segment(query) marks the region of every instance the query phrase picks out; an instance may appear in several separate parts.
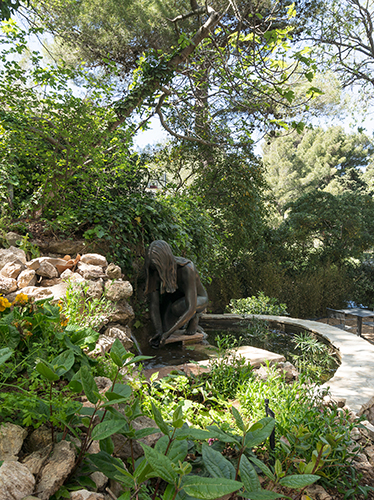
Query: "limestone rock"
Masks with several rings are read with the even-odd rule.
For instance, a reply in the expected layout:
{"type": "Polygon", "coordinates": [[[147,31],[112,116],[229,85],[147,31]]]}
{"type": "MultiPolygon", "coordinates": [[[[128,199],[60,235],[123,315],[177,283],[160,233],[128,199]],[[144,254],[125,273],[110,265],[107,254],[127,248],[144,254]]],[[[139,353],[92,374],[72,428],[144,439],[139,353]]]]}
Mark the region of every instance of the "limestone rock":
{"type": "Polygon", "coordinates": [[[52,443],[51,429],[50,431],[46,426],[42,425],[38,429],[34,430],[30,436],[27,441],[27,450],[31,453],[47,447],[52,443]]]}
{"type": "Polygon", "coordinates": [[[89,280],[101,278],[105,277],[105,275],[101,266],[96,266],[84,263],[85,262],[79,262],[78,265],[78,272],[82,275],[85,280],[89,280]]]}
{"type": "Polygon", "coordinates": [[[93,351],[90,351],[89,354],[91,356],[105,355],[105,353],[109,352],[111,348],[115,341],[115,339],[111,337],[108,337],[104,335],[100,335],[100,336],[93,351]]]}
{"type": "Polygon", "coordinates": [[[40,281],[40,286],[43,287],[52,287],[52,286],[60,284],[62,281],[62,279],[57,277],[56,277],[49,279],[50,278],[45,278],[40,281]]]}
{"type": "Polygon", "coordinates": [[[129,298],[133,292],[132,284],[128,281],[115,280],[117,281],[107,282],[105,288],[106,297],[110,300],[114,302],[118,302],[125,299],[129,298]]]}
{"type": "Polygon", "coordinates": [[[36,274],[43,277],[49,278],[49,279],[58,277],[58,272],[55,266],[50,262],[46,260],[40,262],[40,266],[35,270],[36,274]]]}
{"type": "Polygon", "coordinates": [[[15,279],[6,277],[1,275],[0,276],[0,293],[5,295],[13,292],[17,290],[17,282],[15,279]]]}
{"type": "Polygon", "coordinates": [[[22,289],[26,287],[31,287],[35,286],[36,282],[36,275],[35,271],[30,269],[26,269],[20,273],[17,279],[18,287],[20,289],[22,289]]]}
{"type": "Polygon", "coordinates": [[[101,278],[97,281],[87,281],[88,287],[86,291],[86,295],[88,298],[99,299],[101,298],[104,288],[103,281],[101,278]]]}
{"type": "Polygon", "coordinates": [[[94,378],[97,386],[100,393],[103,394],[112,387],[113,383],[108,377],[99,376],[94,378]]]}
{"type": "MultiPolygon", "coordinates": [[[[113,455],[118,457],[126,461],[129,456],[131,456],[131,449],[129,440],[124,436],[120,434],[115,434],[111,436],[114,444],[114,451],[113,455]]],[[[144,454],[143,448],[140,446],[139,441],[147,445],[153,447],[162,435],[159,431],[133,442],[134,456],[135,460],[144,454]]],[[[140,416],[133,420],[132,424],[135,430],[141,430],[147,428],[157,428],[157,426],[151,418],[144,416],[140,416]]]]}
{"type": "Polygon", "coordinates": [[[0,460],[7,461],[13,460],[15,461],[17,460],[17,456],[23,444],[23,442],[27,435],[27,430],[17,425],[10,423],[5,423],[0,426],[0,460]]]}
{"type": "Polygon", "coordinates": [[[47,288],[45,288],[34,286],[27,286],[17,293],[23,293],[37,301],[38,300],[40,300],[53,297],[53,294],[51,290],[51,287],[47,288]]]}
{"type": "Polygon", "coordinates": [[[295,367],[289,362],[280,362],[282,363],[278,363],[278,367],[277,368],[281,375],[282,374],[285,378],[286,382],[290,382],[294,380],[298,379],[299,373],[295,367]]]}
{"type": "MultiPolygon", "coordinates": [[[[82,489],[82,490],[75,491],[70,493],[70,499],[73,500],[103,500],[106,498],[101,493],[93,492],[86,490],[82,489]]],[[[97,473],[100,474],[102,473],[97,473]]]]}
{"type": "Polygon", "coordinates": [[[9,262],[1,269],[0,274],[1,275],[5,277],[10,278],[17,279],[17,278],[23,269],[25,269],[25,266],[21,261],[17,260],[13,262],[9,262]]]}
{"type": "Polygon", "coordinates": [[[34,452],[26,457],[22,462],[30,471],[33,475],[38,475],[40,471],[47,459],[52,449],[52,444],[39,450],[34,452]]]}
{"type": "Polygon", "coordinates": [[[68,284],[66,282],[62,282],[60,283],[52,286],[46,289],[49,290],[52,294],[54,302],[55,301],[62,299],[66,297],[66,293],[68,288],[68,284]]]}
{"type": "Polygon", "coordinates": [[[374,446],[369,446],[365,448],[364,451],[368,459],[369,463],[373,466],[374,466],[374,446]]]}
{"type": "Polygon", "coordinates": [[[306,490],[307,495],[314,500],[333,500],[331,496],[325,491],[323,487],[319,485],[314,484],[307,487],[306,490]]]}
{"type": "Polygon", "coordinates": [[[66,269],[60,276],[63,280],[72,282],[73,283],[83,283],[86,281],[85,280],[79,273],[75,273],[70,270],[71,269],[66,269]]]}
{"type": "Polygon", "coordinates": [[[9,462],[5,461],[0,468],[0,500],[20,500],[33,493],[35,484],[35,479],[27,467],[19,462],[13,461],[9,462]]]}
{"type": "Polygon", "coordinates": [[[105,330],[104,335],[114,338],[118,338],[121,342],[127,351],[128,350],[132,348],[134,344],[133,340],[131,338],[131,331],[129,327],[127,326],[118,325],[114,325],[109,327],[105,330]]]}
{"type": "Polygon", "coordinates": [[[108,482],[108,479],[102,472],[98,471],[94,471],[90,476],[91,479],[95,482],[97,491],[98,490],[103,489],[107,482],[108,482]]]}
{"type": "Polygon", "coordinates": [[[110,322],[124,324],[122,325],[127,325],[135,316],[133,309],[126,301],[123,301],[118,303],[117,302],[114,312],[110,314],[109,318],[108,319],[110,322]]]}
{"type": "Polygon", "coordinates": [[[360,431],[367,437],[369,437],[373,442],[374,440],[374,425],[369,422],[369,421],[366,420],[361,422],[361,424],[364,428],[360,431]]]}
{"type": "Polygon", "coordinates": [[[122,272],[120,266],[113,264],[115,263],[110,263],[107,268],[106,271],[106,275],[112,280],[117,280],[121,278],[122,272]]]}
{"type": "Polygon", "coordinates": [[[16,246],[18,242],[21,242],[24,237],[21,235],[17,233],[13,232],[8,232],[5,236],[6,241],[7,241],[10,246],[16,246]]]}
{"type": "Polygon", "coordinates": [[[1,269],[9,262],[20,261],[24,264],[26,264],[26,255],[24,251],[20,249],[13,246],[11,246],[7,249],[0,249],[0,269],[1,269]]]}
{"type": "Polygon", "coordinates": [[[43,467],[40,474],[40,480],[36,489],[36,493],[39,499],[44,500],[48,500],[61,486],[72,470],[75,462],[75,453],[71,443],[66,441],[62,441],[54,445],[53,453],[48,459],[46,463],[43,467]]]}
{"type": "Polygon", "coordinates": [[[89,253],[81,256],[81,262],[91,265],[104,267],[108,266],[108,263],[105,257],[99,254],[93,253],[89,253]]]}
{"type": "Polygon", "coordinates": [[[78,253],[82,253],[87,243],[83,240],[79,240],[73,241],[74,240],[55,241],[39,241],[37,240],[32,242],[38,246],[43,253],[55,254],[64,255],[74,255],[78,253]]]}

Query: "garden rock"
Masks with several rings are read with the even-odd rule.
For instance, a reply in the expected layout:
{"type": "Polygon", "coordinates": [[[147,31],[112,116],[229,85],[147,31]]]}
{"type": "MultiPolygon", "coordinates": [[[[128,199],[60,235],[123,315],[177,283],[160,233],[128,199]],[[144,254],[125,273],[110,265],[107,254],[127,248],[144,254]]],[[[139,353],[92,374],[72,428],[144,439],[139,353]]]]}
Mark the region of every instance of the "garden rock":
{"type": "Polygon", "coordinates": [[[94,349],[88,353],[91,356],[97,356],[101,355],[105,356],[105,354],[109,352],[111,348],[115,341],[115,339],[111,337],[108,337],[104,335],[100,335],[99,339],[98,340],[94,349]]]}
{"type": "Polygon", "coordinates": [[[96,485],[96,490],[100,490],[104,488],[108,481],[108,479],[103,473],[99,471],[94,471],[90,476],[90,477],[94,482],[96,485]]]}
{"type": "Polygon", "coordinates": [[[2,275],[0,275],[0,293],[6,295],[11,293],[17,290],[17,282],[15,279],[6,277],[2,275]]]}
{"type": "Polygon", "coordinates": [[[47,278],[55,278],[59,276],[58,272],[56,268],[53,264],[46,260],[40,263],[40,265],[35,271],[37,275],[47,278]]]}
{"type": "Polygon", "coordinates": [[[73,500],[103,500],[106,498],[101,493],[93,492],[86,490],[82,489],[82,490],[75,491],[70,493],[70,499],[73,500]]]}
{"type": "Polygon", "coordinates": [[[100,299],[103,293],[104,288],[103,281],[101,278],[97,281],[87,281],[88,287],[86,291],[86,296],[89,298],[96,299],[100,299]]]}
{"type": "Polygon", "coordinates": [[[92,253],[88,253],[81,256],[81,262],[91,265],[96,266],[107,267],[108,263],[105,257],[99,254],[92,253]]]}
{"type": "Polygon", "coordinates": [[[51,430],[46,427],[47,426],[42,425],[37,429],[32,432],[28,439],[26,443],[27,449],[30,453],[34,452],[49,446],[52,442],[51,430]]]}
{"type": "Polygon", "coordinates": [[[30,243],[37,245],[42,253],[48,254],[71,255],[80,253],[84,250],[86,246],[86,242],[83,240],[77,240],[47,241],[43,241],[35,240],[30,243]]]}
{"type": "Polygon", "coordinates": [[[40,286],[43,287],[52,287],[52,286],[60,284],[63,280],[61,278],[55,277],[55,278],[48,279],[50,278],[45,278],[40,281],[40,286]]]}
{"type": "Polygon", "coordinates": [[[80,274],[72,272],[70,269],[66,269],[60,276],[63,280],[72,282],[73,283],[83,283],[86,281],[85,280],[80,274]]]}
{"type": "Polygon", "coordinates": [[[48,500],[62,485],[72,470],[75,462],[75,453],[70,442],[62,441],[54,445],[53,453],[48,459],[46,463],[43,467],[40,474],[40,480],[36,489],[36,494],[39,499],[44,500],[48,500]]]}
{"type": "Polygon", "coordinates": [[[0,275],[10,278],[17,279],[17,278],[21,272],[21,271],[25,269],[25,266],[21,261],[17,260],[13,262],[9,262],[0,270],[0,275]]]}
{"type": "Polygon", "coordinates": [[[34,477],[26,466],[16,461],[5,461],[0,468],[0,500],[20,500],[33,493],[35,484],[35,479],[34,477]]]}
{"type": "Polygon", "coordinates": [[[289,362],[280,362],[282,363],[278,363],[277,370],[282,375],[285,377],[286,382],[290,382],[297,379],[299,375],[299,373],[295,367],[289,362]]]}
{"type": "Polygon", "coordinates": [[[125,299],[129,298],[133,292],[132,284],[128,281],[115,280],[117,281],[107,282],[105,288],[106,297],[110,300],[114,302],[118,302],[125,299]]]}
{"type": "Polygon", "coordinates": [[[364,451],[368,459],[369,463],[373,466],[374,466],[374,446],[372,445],[365,448],[364,451]]]}
{"type": "Polygon", "coordinates": [[[101,394],[103,394],[112,387],[113,383],[110,378],[101,376],[99,376],[94,378],[95,381],[97,386],[100,393],[101,394]]]}
{"type": "Polygon", "coordinates": [[[26,269],[20,273],[17,279],[17,284],[19,289],[22,289],[29,286],[34,286],[36,283],[36,275],[35,271],[30,269],[26,269]]]}
{"type": "Polygon", "coordinates": [[[51,444],[39,450],[34,452],[26,457],[22,462],[30,471],[33,475],[38,475],[41,469],[45,463],[49,455],[52,450],[53,445],[51,444]]]}
{"type": "Polygon", "coordinates": [[[311,485],[306,488],[306,492],[309,497],[314,500],[332,500],[332,497],[325,491],[323,487],[319,485],[314,484],[312,485],[311,485]]]}
{"type": "Polygon", "coordinates": [[[122,273],[121,268],[113,263],[110,263],[107,268],[106,271],[106,275],[107,275],[109,279],[116,280],[120,279],[122,275],[122,273]]]}
{"type": "Polygon", "coordinates": [[[112,312],[108,318],[108,321],[114,323],[119,323],[125,325],[126,325],[135,317],[133,309],[127,302],[123,301],[124,302],[117,303],[114,312],[112,312]]]}
{"type": "Polygon", "coordinates": [[[7,263],[11,262],[20,261],[24,264],[26,264],[26,255],[24,251],[20,249],[13,246],[11,246],[7,249],[0,249],[0,271],[7,263]]]}
{"type": "Polygon", "coordinates": [[[104,333],[105,336],[119,339],[126,350],[133,348],[134,343],[131,337],[131,329],[127,326],[123,326],[118,324],[118,325],[109,326],[104,333]]]}
{"type": "Polygon", "coordinates": [[[0,461],[17,461],[17,456],[20,450],[27,435],[27,430],[17,425],[10,423],[6,423],[1,425],[0,430],[0,461]]]}
{"type": "Polygon", "coordinates": [[[40,287],[34,286],[29,286],[22,289],[22,293],[23,293],[32,298],[35,300],[40,300],[48,298],[53,298],[53,294],[51,290],[51,287],[47,288],[40,287]]]}
{"type": "MultiPolygon", "coordinates": [[[[145,416],[140,416],[133,420],[132,425],[135,431],[150,428],[154,428],[158,431],[138,440],[133,442],[133,451],[135,460],[144,455],[144,451],[140,444],[140,442],[149,446],[153,447],[162,435],[158,430],[154,420],[145,416]]],[[[113,434],[112,438],[114,446],[114,450],[113,455],[118,457],[125,461],[131,454],[131,449],[129,440],[125,436],[118,434],[113,434]]]]}
{"type": "Polygon", "coordinates": [[[361,424],[364,428],[360,430],[365,437],[369,437],[373,442],[374,440],[374,425],[369,422],[370,421],[364,420],[366,421],[362,421],[361,424]]]}
{"type": "Polygon", "coordinates": [[[5,238],[7,242],[10,246],[16,246],[18,241],[19,242],[23,240],[22,239],[25,237],[14,232],[8,232],[5,236],[5,238]]]}
{"type": "Polygon", "coordinates": [[[79,262],[77,268],[78,266],[78,272],[82,275],[85,280],[91,280],[105,277],[105,275],[101,266],[96,266],[88,264],[86,264],[83,262],[79,262]]]}

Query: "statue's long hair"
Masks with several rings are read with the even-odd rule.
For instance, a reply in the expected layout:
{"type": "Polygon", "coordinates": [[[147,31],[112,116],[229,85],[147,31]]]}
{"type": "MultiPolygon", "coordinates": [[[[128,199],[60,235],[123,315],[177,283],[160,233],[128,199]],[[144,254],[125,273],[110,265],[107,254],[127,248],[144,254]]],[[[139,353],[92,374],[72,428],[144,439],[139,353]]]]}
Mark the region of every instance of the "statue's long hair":
{"type": "Polygon", "coordinates": [[[156,291],[157,283],[155,273],[150,273],[150,268],[151,262],[155,267],[161,281],[161,286],[160,293],[163,294],[165,292],[172,293],[176,291],[177,287],[177,264],[169,244],[162,240],[157,240],[152,242],[148,249],[145,260],[145,268],[146,278],[145,293],[147,294],[156,291]]]}

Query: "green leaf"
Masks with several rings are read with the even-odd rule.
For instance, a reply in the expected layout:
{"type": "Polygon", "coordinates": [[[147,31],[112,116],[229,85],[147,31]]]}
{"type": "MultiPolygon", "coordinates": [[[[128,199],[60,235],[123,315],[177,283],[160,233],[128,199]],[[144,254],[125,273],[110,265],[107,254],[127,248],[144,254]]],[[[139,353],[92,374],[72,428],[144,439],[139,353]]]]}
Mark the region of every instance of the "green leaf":
{"type": "Polygon", "coordinates": [[[94,427],[93,431],[91,436],[93,440],[102,440],[107,438],[112,435],[121,431],[126,424],[126,421],[123,419],[113,419],[111,420],[105,420],[94,427]]]}
{"type": "Polygon", "coordinates": [[[172,423],[173,427],[177,428],[181,428],[182,427],[184,422],[183,417],[183,410],[182,406],[179,405],[174,412],[173,415],[172,423]]]}
{"type": "Polygon", "coordinates": [[[132,390],[130,386],[126,384],[115,384],[113,388],[113,390],[108,390],[105,394],[105,395],[109,401],[112,401],[116,399],[124,398],[128,398],[132,395],[132,390]]]}
{"type": "Polygon", "coordinates": [[[175,484],[177,482],[178,476],[176,472],[174,471],[171,460],[154,449],[142,443],[140,443],[145,453],[146,458],[148,462],[154,471],[164,480],[169,483],[175,484]]]}
{"type": "Polygon", "coordinates": [[[83,389],[87,398],[90,403],[95,404],[98,402],[98,396],[99,392],[91,371],[89,367],[85,365],[80,367],[81,380],[83,387],[83,389]]]}
{"type": "Polygon", "coordinates": [[[227,434],[221,430],[218,426],[207,426],[207,429],[211,432],[211,436],[209,437],[214,437],[225,443],[235,443],[239,445],[240,445],[240,441],[232,436],[227,434]]]}
{"type": "Polygon", "coordinates": [[[123,462],[120,459],[112,457],[112,456],[104,451],[101,451],[97,454],[88,454],[87,459],[101,472],[111,479],[116,480],[118,476],[118,472],[117,467],[124,470],[123,462]]]}
{"type": "Polygon", "coordinates": [[[234,466],[219,452],[213,449],[206,444],[202,444],[202,455],[204,464],[210,475],[217,478],[224,477],[230,479],[235,479],[236,472],[234,466]]]}
{"type": "Polygon", "coordinates": [[[237,427],[243,432],[245,432],[245,426],[241,416],[238,410],[234,407],[232,407],[231,410],[235,419],[237,427]]]}
{"type": "Polygon", "coordinates": [[[183,462],[185,459],[187,455],[188,451],[188,444],[187,440],[183,440],[179,441],[178,440],[174,440],[171,445],[167,453],[168,458],[173,462],[173,463],[178,464],[179,461],[183,462]]]}
{"type": "Polygon", "coordinates": [[[275,419],[271,417],[266,417],[257,422],[257,424],[261,424],[261,428],[259,428],[253,431],[249,430],[245,438],[245,446],[252,448],[262,443],[269,437],[273,430],[275,426],[275,419]]]}
{"type": "Polygon", "coordinates": [[[206,440],[210,438],[214,438],[217,437],[216,433],[215,433],[205,430],[194,428],[179,428],[175,434],[175,438],[179,440],[180,439],[202,440],[206,440]]]}
{"type": "Polygon", "coordinates": [[[175,485],[171,484],[168,484],[162,497],[162,500],[172,500],[174,499],[175,491],[175,485]]]}
{"type": "Polygon", "coordinates": [[[55,357],[51,363],[55,371],[59,376],[63,375],[68,371],[71,369],[74,364],[75,360],[75,357],[72,351],[68,349],[64,351],[59,355],[56,358],[55,357]]]}
{"type": "Polygon", "coordinates": [[[153,416],[157,426],[158,426],[162,433],[166,435],[169,435],[169,427],[165,421],[163,419],[161,413],[158,409],[154,404],[152,401],[152,410],[153,416]]]}
{"type": "Polygon", "coordinates": [[[182,488],[187,494],[195,498],[203,500],[213,500],[236,491],[243,487],[243,484],[239,482],[224,478],[209,478],[197,476],[184,476],[182,482],[182,488]]]}
{"type": "Polygon", "coordinates": [[[12,355],[14,351],[11,349],[7,347],[6,348],[0,349],[0,365],[1,365],[7,361],[12,355]]]}
{"type": "Polygon", "coordinates": [[[106,437],[108,438],[101,439],[99,442],[100,450],[105,452],[109,454],[110,455],[112,455],[114,450],[114,444],[112,439],[110,438],[112,437],[106,437]]]}
{"type": "Polygon", "coordinates": [[[290,488],[301,489],[316,482],[321,477],[316,475],[310,474],[304,474],[302,475],[296,475],[286,476],[280,479],[279,483],[283,486],[285,486],[290,488]]]}
{"type": "Polygon", "coordinates": [[[46,361],[39,361],[36,365],[36,370],[45,378],[49,381],[53,382],[59,380],[59,377],[47,363],[46,361]]]}
{"type": "Polygon", "coordinates": [[[254,468],[245,455],[242,455],[239,466],[240,477],[244,485],[247,492],[249,492],[261,490],[261,485],[257,474],[254,468]]]}
{"type": "Polygon", "coordinates": [[[250,456],[249,459],[252,462],[269,478],[273,481],[275,482],[276,480],[276,478],[270,469],[260,460],[255,457],[250,456]]]}
{"type": "Polygon", "coordinates": [[[116,338],[111,348],[110,352],[110,356],[115,364],[119,367],[122,367],[124,362],[128,357],[132,357],[132,354],[127,352],[118,338],[116,338]]]}
{"type": "Polygon", "coordinates": [[[135,431],[134,436],[135,439],[137,440],[148,436],[152,434],[159,433],[159,429],[157,428],[150,427],[148,428],[140,429],[135,431]]]}

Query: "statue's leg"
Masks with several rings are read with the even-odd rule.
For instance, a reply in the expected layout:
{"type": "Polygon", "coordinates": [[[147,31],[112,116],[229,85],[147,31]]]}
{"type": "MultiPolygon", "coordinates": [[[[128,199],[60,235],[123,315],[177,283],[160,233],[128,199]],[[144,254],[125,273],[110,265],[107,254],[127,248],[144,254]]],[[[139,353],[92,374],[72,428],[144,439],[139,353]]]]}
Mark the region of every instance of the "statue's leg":
{"type": "Polygon", "coordinates": [[[198,323],[199,319],[199,315],[197,314],[195,314],[189,322],[186,329],[185,334],[188,335],[194,335],[197,331],[198,323]]]}

